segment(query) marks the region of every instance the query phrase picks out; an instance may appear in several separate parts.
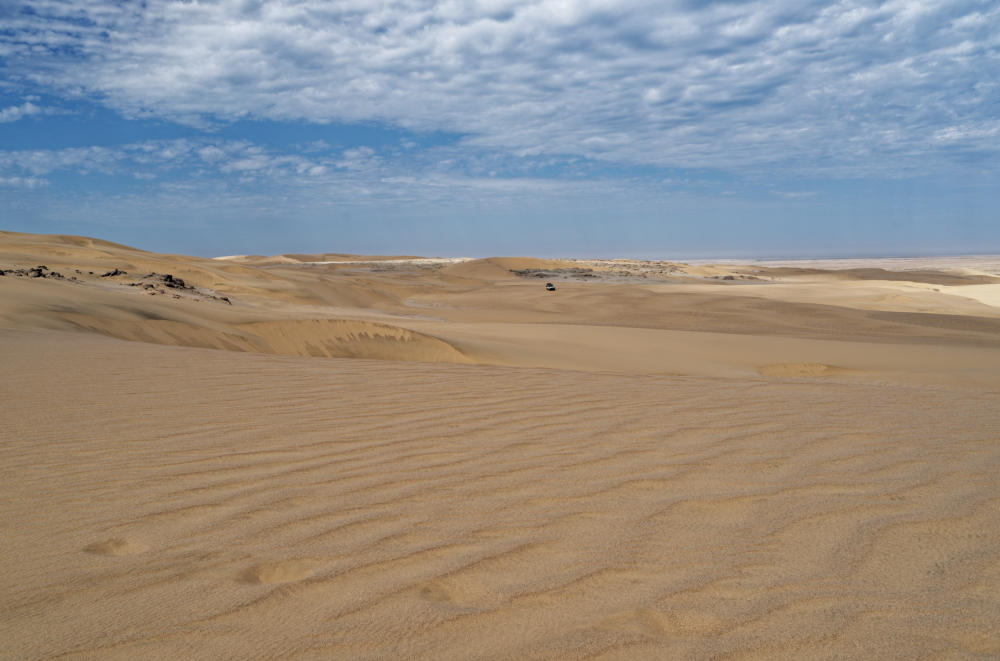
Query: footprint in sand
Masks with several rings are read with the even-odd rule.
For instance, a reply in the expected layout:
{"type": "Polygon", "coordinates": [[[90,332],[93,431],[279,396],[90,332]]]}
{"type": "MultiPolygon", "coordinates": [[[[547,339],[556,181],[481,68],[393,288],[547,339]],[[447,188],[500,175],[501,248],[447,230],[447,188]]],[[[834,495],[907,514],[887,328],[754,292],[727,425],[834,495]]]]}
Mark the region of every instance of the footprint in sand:
{"type": "Polygon", "coordinates": [[[425,600],[441,603],[452,602],[453,598],[446,588],[442,585],[433,583],[421,587],[418,594],[425,600]]]}
{"type": "Polygon", "coordinates": [[[318,566],[318,562],[313,560],[290,560],[278,562],[258,564],[244,571],[241,576],[243,582],[258,584],[274,584],[298,581],[310,577],[318,566]]]}
{"type": "Polygon", "coordinates": [[[651,637],[686,635],[704,635],[718,629],[721,620],[709,614],[690,611],[678,611],[666,613],[654,609],[641,607],[620,614],[607,620],[602,624],[603,628],[636,633],[651,637]]]}
{"type": "Polygon", "coordinates": [[[90,553],[109,556],[122,556],[140,553],[148,549],[147,547],[133,540],[126,538],[114,538],[87,546],[84,550],[90,553]]]}
{"type": "Polygon", "coordinates": [[[498,596],[490,590],[488,586],[478,581],[448,578],[432,580],[417,587],[417,594],[423,600],[439,604],[465,608],[473,608],[494,602],[498,596]]]}

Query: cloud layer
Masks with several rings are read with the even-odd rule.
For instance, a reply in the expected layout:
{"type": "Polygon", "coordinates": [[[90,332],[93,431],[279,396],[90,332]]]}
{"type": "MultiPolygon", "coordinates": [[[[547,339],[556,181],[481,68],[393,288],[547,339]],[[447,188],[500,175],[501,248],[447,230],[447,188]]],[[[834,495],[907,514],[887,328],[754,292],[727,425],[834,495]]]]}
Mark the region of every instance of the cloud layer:
{"type": "Polygon", "coordinates": [[[1000,249],[1000,80],[1000,6],[992,0],[387,0],[17,0],[0,4],[0,215],[19,230],[69,232],[194,253],[297,251],[580,254],[707,255],[859,254],[1000,249]]]}
{"type": "MultiPolygon", "coordinates": [[[[196,125],[245,118],[315,122],[379,122],[418,131],[447,131],[463,135],[462,147],[517,157],[582,158],[631,166],[717,169],[745,173],[769,171],[817,173],[839,177],[906,176],[995,163],[1000,149],[1000,82],[1000,6],[987,0],[890,0],[886,2],[793,0],[723,2],[608,0],[399,0],[375,3],[364,0],[322,0],[118,3],[107,0],[34,0],[1,10],[0,52],[8,88],[92,97],[130,117],[157,117],[196,125]]],[[[250,155],[228,166],[253,172],[267,166],[250,155]]],[[[29,103],[0,110],[4,122],[31,111],[29,103]]]]}

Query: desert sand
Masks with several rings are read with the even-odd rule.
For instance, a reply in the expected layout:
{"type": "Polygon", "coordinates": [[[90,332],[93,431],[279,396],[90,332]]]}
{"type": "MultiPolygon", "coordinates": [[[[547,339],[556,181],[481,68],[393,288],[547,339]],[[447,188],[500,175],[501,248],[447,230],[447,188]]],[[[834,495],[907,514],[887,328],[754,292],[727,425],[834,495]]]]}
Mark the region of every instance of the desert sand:
{"type": "Polygon", "coordinates": [[[147,252],[93,238],[0,232],[0,496],[0,657],[15,659],[775,659],[983,659],[1000,657],[1000,263],[997,257],[696,265],[632,260],[461,259],[314,254],[207,259],[147,252]]]}

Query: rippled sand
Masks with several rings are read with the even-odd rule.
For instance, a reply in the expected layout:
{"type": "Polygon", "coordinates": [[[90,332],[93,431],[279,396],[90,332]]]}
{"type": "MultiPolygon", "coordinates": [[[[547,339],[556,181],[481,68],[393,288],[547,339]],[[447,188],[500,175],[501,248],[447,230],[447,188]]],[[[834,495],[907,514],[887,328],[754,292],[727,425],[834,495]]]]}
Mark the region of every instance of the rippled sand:
{"type": "MultiPolygon", "coordinates": [[[[989,313],[925,318],[867,316],[857,307],[836,310],[846,341],[814,319],[812,335],[788,335],[786,322],[811,328],[792,302],[764,334],[768,300],[730,292],[704,294],[705,314],[720,324],[745,316],[753,334],[588,323],[570,301],[596,295],[569,282],[560,301],[581,329],[550,337],[551,323],[525,293],[525,317],[507,326],[458,303],[478,297],[511,304],[520,279],[480,286],[467,273],[439,297],[399,285],[404,300],[448,306],[439,319],[392,320],[418,337],[327,323],[337,349],[441,351],[442,362],[308,357],[261,350],[302,346],[316,335],[300,317],[286,327],[235,327],[270,322],[231,292],[235,304],[140,295],[131,290],[53,282],[0,282],[0,471],[0,560],[0,657],[15,659],[406,659],[980,659],[1000,657],[1000,414],[989,313]],[[181,345],[227,333],[248,343],[225,351],[181,345]],[[673,355],[664,338],[681,339],[693,338],[673,355]],[[823,352],[843,351],[835,363],[811,360],[823,352]],[[146,342],[123,341],[127,331],[144,330],[146,342]]],[[[388,324],[388,309],[371,308],[368,324],[388,324]]],[[[696,317],[694,308],[680,307],[670,325],[696,317]]],[[[481,274],[492,266],[460,264],[481,274]]]]}

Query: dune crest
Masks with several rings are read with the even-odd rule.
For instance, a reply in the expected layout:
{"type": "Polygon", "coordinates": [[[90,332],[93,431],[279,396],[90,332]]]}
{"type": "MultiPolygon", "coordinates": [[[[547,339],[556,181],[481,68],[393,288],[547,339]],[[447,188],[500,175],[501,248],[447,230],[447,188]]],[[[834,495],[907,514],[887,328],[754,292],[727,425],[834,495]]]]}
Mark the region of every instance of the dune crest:
{"type": "Polygon", "coordinates": [[[362,358],[405,361],[467,363],[471,360],[449,343],[426,334],[386,324],[354,320],[323,319],[244,323],[222,328],[170,319],[118,319],[70,313],[61,316],[76,329],[87,330],[123,340],[244,352],[335,358],[362,358]]]}
{"type": "Polygon", "coordinates": [[[356,320],[314,319],[242,324],[238,327],[254,338],[262,353],[320,357],[340,357],[431,362],[469,363],[469,359],[453,346],[432,336],[392,325],[356,320]]]}

